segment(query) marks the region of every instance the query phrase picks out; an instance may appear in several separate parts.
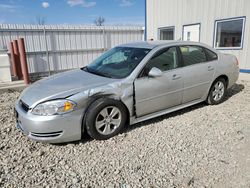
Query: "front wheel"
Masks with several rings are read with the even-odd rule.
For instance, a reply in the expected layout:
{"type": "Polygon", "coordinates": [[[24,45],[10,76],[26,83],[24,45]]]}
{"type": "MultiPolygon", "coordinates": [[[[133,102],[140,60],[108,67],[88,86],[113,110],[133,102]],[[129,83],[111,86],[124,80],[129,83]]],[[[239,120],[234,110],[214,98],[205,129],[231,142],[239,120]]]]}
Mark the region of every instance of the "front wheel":
{"type": "Polygon", "coordinates": [[[207,98],[206,102],[211,105],[215,105],[220,103],[224,100],[226,91],[226,83],[224,79],[222,78],[217,79],[214,83],[213,83],[209,92],[209,94],[207,98]]]}
{"type": "Polygon", "coordinates": [[[85,121],[88,134],[93,138],[99,140],[104,140],[112,137],[122,131],[124,127],[126,122],[127,116],[126,110],[123,104],[119,101],[107,98],[102,98],[95,101],[95,102],[91,104],[86,114],[86,121],[85,121]]]}

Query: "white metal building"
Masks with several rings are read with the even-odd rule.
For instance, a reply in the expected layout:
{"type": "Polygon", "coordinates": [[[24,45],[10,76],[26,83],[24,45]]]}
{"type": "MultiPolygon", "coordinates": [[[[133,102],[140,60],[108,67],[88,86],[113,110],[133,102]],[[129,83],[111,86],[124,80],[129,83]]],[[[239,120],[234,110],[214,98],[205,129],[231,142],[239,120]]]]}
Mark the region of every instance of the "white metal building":
{"type": "Polygon", "coordinates": [[[146,39],[161,40],[184,40],[199,41],[207,44],[225,53],[230,53],[236,55],[240,63],[240,71],[243,72],[250,73],[250,0],[146,0],[146,24],[145,33],[146,39]]]}

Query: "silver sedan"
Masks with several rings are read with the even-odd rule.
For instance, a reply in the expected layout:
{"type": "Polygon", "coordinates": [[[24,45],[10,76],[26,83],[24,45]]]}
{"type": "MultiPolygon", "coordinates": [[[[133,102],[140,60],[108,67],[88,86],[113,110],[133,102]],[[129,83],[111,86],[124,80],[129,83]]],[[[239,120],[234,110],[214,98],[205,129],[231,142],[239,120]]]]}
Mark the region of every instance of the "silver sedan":
{"type": "Polygon", "coordinates": [[[17,121],[17,127],[30,138],[34,140],[55,143],[66,142],[80,140],[85,130],[93,139],[107,139],[121,132],[126,126],[165,114],[205,101],[209,104],[215,105],[221,103],[225,96],[226,91],[237,81],[239,74],[238,60],[233,56],[223,54],[201,43],[174,41],[164,41],[162,42],[143,42],[127,44],[116,47],[106,52],[89,65],[78,70],[74,70],[55,75],[36,82],[24,90],[15,105],[15,109],[17,121]]]}

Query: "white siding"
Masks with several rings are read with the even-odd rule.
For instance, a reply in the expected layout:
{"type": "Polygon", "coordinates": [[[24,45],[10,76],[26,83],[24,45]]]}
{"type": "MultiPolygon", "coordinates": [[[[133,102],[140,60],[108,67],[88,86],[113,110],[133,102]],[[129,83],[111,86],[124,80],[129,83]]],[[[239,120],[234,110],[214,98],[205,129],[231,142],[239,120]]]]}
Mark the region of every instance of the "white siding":
{"type": "Polygon", "coordinates": [[[201,23],[200,42],[213,46],[215,20],[237,17],[245,16],[246,18],[243,45],[243,49],[239,50],[221,50],[225,53],[230,53],[236,55],[240,62],[240,69],[250,69],[250,62],[247,57],[250,57],[250,42],[247,42],[250,40],[249,36],[250,32],[250,0],[146,0],[147,6],[147,39],[151,39],[157,40],[158,28],[162,27],[175,26],[175,40],[182,39],[182,29],[183,25],[191,24],[196,23],[201,23]]]}

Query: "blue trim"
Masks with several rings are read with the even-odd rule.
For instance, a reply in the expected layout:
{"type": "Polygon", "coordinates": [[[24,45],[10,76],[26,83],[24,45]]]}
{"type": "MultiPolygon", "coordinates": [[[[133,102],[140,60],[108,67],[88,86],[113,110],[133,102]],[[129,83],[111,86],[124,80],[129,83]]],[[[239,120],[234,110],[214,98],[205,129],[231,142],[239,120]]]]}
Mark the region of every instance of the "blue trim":
{"type": "Polygon", "coordinates": [[[243,73],[250,73],[250,69],[240,69],[240,72],[243,73]]]}
{"type": "Polygon", "coordinates": [[[246,16],[241,16],[239,17],[234,17],[221,19],[217,19],[214,21],[214,25],[213,40],[212,46],[217,50],[242,50],[244,45],[244,41],[245,29],[246,20],[246,16]],[[241,47],[229,48],[231,47],[225,48],[227,47],[216,48],[215,46],[216,34],[217,30],[216,32],[216,26],[217,22],[229,21],[234,20],[236,19],[243,19],[242,37],[241,40],[242,40],[241,43],[242,44],[241,47]]]}
{"type": "Polygon", "coordinates": [[[173,40],[175,40],[175,26],[168,26],[166,27],[159,27],[157,30],[157,40],[160,40],[160,33],[159,33],[162,28],[162,30],[167,29],[173,29],[174,35],[172,36],[174,36],[173,40]]]}
{"type": "Polygon", "coordinates": [[[200,43],[201,29],[201,23],[200,22],[198,23],[186,24],[182,26],[182,41],[185,41],[183,40],[184,36],[184,27],[187,26],[200,25],[199,32],[199,41],[200,43]]]}
{"type": "Polygon", "coordinates": [[[144,33],[144,39],[146,42],[147,38],[147,0],[145,0],[145,20],[144,33]]]}

